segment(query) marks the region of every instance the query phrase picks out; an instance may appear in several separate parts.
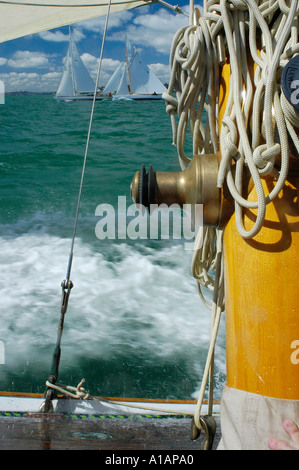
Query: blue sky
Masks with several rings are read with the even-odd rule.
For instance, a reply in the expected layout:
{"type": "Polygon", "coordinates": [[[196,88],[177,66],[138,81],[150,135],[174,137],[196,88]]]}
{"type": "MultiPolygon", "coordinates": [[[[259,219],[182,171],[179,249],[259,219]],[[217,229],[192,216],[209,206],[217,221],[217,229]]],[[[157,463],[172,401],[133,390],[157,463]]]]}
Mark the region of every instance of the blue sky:
{"type": "MultiPolygon", "coordinates": [[[[169,53],[172,39],[176,31],[182,26],[188,24],[188,17],[157,5],[151,5],[110,15],[104,51],[100,82],[100,86],[105,84],[118,65],[124,58],[124,35],[139,49],[143,60],[163,82],[167,82],[169,78],[169,53]]],[[[56,90],[59,84],[63,68],[63,61],[68,47],[68,27],[65,27],[28,36],[0,44],[0,79],[4,82],[6,92],[22,91],[51,92],[56,90]]],[[[82,59],[91,74],[95,79],[105,21],[104,17],[77,23],[72,26],[74,38],[82,59]]],[[[184,0],[178,4],[187,14],[189,1],[184,0]]],[[[168,0],[170,4],[177,5],[173,0],[168,0]]]]}

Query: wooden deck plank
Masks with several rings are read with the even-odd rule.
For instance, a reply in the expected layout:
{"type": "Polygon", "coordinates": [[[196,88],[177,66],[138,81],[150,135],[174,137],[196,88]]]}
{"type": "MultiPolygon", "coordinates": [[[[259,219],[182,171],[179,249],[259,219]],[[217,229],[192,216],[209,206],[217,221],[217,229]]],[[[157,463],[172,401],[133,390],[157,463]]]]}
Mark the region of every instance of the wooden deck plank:
{"type": "MultiPolygon", "coordinates": [[[[161,418],[153,417],[147,418],[134,415],[126,417],[80,417],[72,415],[56,414],[25,414],[21,416],[0,416],[0,450],[101,450],[105,451],[126,450],[143,450],[196,451],[200,449],[202,436],[193,442],[190,438],[191,417],[165,417],[161,418]]],[[[213,449],[216,449],[220,439],[220,430],[219,417],[216,417],[217,429],[213,449]]]]}

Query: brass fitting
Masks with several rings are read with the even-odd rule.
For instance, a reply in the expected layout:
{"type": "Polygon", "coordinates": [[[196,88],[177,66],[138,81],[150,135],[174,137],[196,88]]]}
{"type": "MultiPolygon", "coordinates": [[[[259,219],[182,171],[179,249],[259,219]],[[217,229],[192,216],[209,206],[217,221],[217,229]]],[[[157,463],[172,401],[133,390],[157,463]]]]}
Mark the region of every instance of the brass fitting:
{"type": "Polygon", "coordinates": [[[165,204],[169,206],[173,204],[178,204],[181,208],[185,204],[203,204],[203,221],[204,225],[217,225],[220,217],[221,203],[221,191],[217,186],[217,178],[220,158],[220,154],[203,154],[199,155],[195,155],[185,170],[178,172],[155,172],[150,164],[148,173],[143,165],[141,170],[136,172],[131,184],[131,196],[136,206],[141,205],[150,209],[150,205],[156,205],[165,204]]]}

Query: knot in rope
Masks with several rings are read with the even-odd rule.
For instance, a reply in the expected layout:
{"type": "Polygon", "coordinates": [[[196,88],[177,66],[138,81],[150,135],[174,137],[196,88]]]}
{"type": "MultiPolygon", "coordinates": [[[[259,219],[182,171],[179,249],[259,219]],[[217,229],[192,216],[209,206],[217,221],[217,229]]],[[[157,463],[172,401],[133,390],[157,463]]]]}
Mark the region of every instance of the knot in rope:
{"type": "Polygon", "coordinates": [[[88,392],[82,387],[82,385],[85,381],[85,379],[82,379],[78,385],[76,386],[78,387],[69,386],[61,384],[54,384],[46,380],[46,384],[48,388],[52,388],[53,389],[72,398],[86,400],[90,398],[90,396],[88,392]]]}
{"type": "Polygon", "coordinates": [[[222,123],[224,127],[223,128],[223,134],[222,136],[223,140],[223,144],[225,145],[229,152],[231,156],[235,156],[238,152],[238,148],[236,144],[237,142],[238,132],[237,134],[237,129],[233,121],[230,117],[226,116],[223,120],[222,123]]]}
{"type": "Polygon", "coordinates": [[[253,152],[253,159],[256,166],[258,167],[260,175],[264,176],[270,174],[273,169],[275,161],[275,157],[280,153],[280,144],[276,143],[270,147],[266,144],[261,145],[256,148],[253,152]]]}
{"type": "Polygon", "coordinates": [[[165,100],[166,104],[166,112],[171,115],[171,114],[175,114],[177,113],[178,101],[175,97],[166,92],[165,91],[162,95],[162,98],[165,100]]]}

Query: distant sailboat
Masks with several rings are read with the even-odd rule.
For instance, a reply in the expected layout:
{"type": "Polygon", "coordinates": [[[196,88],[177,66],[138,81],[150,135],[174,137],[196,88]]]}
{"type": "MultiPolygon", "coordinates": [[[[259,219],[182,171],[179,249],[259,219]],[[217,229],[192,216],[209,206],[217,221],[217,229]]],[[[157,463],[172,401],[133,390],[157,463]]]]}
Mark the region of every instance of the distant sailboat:
{"type": "MultiPolygon", "coordinates": [[[[72,35],[71,29],[70,28],[69,37],[69,45],[66,57],[64,70],[59,87],[55,96],[55,100],[64,101],[92,100],[94,95],[95,84],[88,71],[82,61],[72,35]]],[[[96,95],[96,100],[103,99],[101,95],[96,95]]]]}
{"type": "Polygon", "coordinates": [[[134,48],[133,53],[128,54],[127,47],[126,45],[126,60],[120,64],[111,77],[103,91],[103,95],[112,95],[114,100],[156,100],[162,98],[162,93],[167,90],[163,84],[149,68],[148,66],[143,63],[136,49],[134,48]]]}

